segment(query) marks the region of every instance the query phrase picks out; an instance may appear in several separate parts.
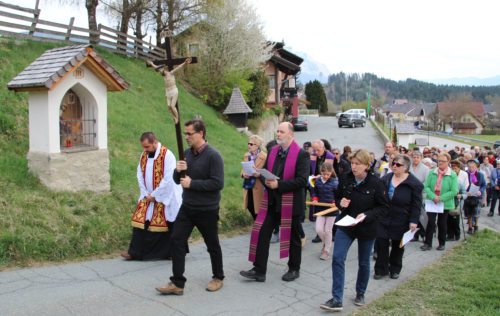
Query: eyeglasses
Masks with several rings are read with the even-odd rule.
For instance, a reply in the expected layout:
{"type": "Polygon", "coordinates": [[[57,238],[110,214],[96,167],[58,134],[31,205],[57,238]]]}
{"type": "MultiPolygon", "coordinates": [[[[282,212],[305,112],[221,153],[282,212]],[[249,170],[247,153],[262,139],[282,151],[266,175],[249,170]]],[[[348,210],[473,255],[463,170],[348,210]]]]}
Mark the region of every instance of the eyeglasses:
{"type": "Polygon", "coordinates": [[[249,141],[248,146],[254,146],[255,144],[250,142],[249,141]]]}
{"type": "Polygon", "coordinates": [[[199,132],[184,132],[184,135],[187,136],[192,136],[197,133],[199,132]]]}
{"type": "Polygon", "coordinates": [[[334,155],[339,155],[341,153],[337,152],[333,152],[334,155]]]}
{"type": "Polygon", "coordinates": [[[404,165],[398,162],[392,162],[392,166],[395,166],[400,167],[404,166],[404,165]]]}

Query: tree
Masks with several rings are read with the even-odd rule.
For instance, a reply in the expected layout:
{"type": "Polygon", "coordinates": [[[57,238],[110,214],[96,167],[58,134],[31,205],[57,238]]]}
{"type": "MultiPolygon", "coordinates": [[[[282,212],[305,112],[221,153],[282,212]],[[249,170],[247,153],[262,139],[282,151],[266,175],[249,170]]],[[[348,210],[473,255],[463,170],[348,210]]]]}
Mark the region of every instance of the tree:
{"type": "Polygon", "coordinates": [[[398,144],[398,140],[396,126],[394,126],[392,134],[392,139],[391,141],[395,144],[397,145],[398,144]]]}
{"type": "Polygon", "coordinates": [[[199,36],[206,42],[206,48],[200,51],[200,63],[196,71],[191,74],[189,80],[193,85],[204,97],[207,102],[217,108],[227,103],[233,87],[237,84],[244,95],[252,88],[251,83],[246,80],[270,55],[270,49],[263,34],[261,22],[254,9],[243,0],[235,0],[231,1],[217,1],[207,8],[207,15],[202,27],[199,27],[200,32],[199,36]],[[247,87],[246,93],[243,87],[247,87]]]}
{"type": "Polygon", "coordinates": [[[248,96],[248,105],[252,108],[254,116],[260,116],[264,111],[264,106],[270,92],[268,78],[264,72],[265,71],[258,70],[249,77],[249,81],[252,82],[253,86],[251,90],[249,91],[248,96]]]}
{"type": "MultiPolygon", "coordinates": [[[[94,45],[98,43],[99,37],[98,30],[98,26],[96,17],[97,7],[99,3],[99,0],[85,0],[85,6],[87,10],[87,14],[89,29],[89,42],[94,45]]],[[[82,2],[78,0],[59,0],[60,3],[66,3],[72,5],[78,5],[82,2]]]]}
{"type": "Polygon", "coordinates": [[[307,101],[311,102],[310,108],[314,109],[318,109],[322,113],[326,113],[328,110],[328,106],[325,92],[322,84],[318,80],[314,80],[306,84],[305,88],[305,92],[307,101]]]}
{"type": "Polygon", "coordinates": [[[207,11],[207,7],[215,0],[153,0],[152,6],[147,10],[153,17],[155,21],[156,37],[157,46],[162,42],[161,33],[166,30],[171,30],[174,32],[180,29],[184,29],[188,26],[199,20],[203,14],[207,11]]]}

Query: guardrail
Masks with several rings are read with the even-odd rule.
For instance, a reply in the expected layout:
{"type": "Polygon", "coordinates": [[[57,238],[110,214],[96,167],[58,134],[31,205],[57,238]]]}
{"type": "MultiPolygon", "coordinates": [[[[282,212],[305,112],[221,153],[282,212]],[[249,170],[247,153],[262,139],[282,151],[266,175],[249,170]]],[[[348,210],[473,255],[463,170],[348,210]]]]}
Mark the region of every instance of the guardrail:
{"type": "Polygon", "coordinates": [[[143,40],[128,34],[123,33],[99,23],[97,32],[84,28],[74,26],[75,17],[71,17],[68,24],[60,23],[39,19],[41,11],[38,7],[39,1],[36,2],[35,9],[27,8],[16,5],[10,4],[0,1],[0,35],[31,39],[46,42],[71,42],[81,44],[90,43],[90,35],[94,35],[97,39],[97,45],[118,54],[129,56],[142,59],[156,59],[165,58],[165,50],[151,43],[151,37],[149,43],[143,40]]]}
{"type": "Polygon", "coordinates": [[[319,110],[315,109],[302,109],[301,111],[300,109],[298,114],[302,116],[319,116],[319,110]]]}
{"type": "MultiPolygon", "coordinates": [[[[415,133],[422,135],[430,135],[438,137],[449,137],[454,138],[458,140],[466,140],[466,141],[479,143],[487,145],[494,145],[494,142],[481,140],[464,136],[460,135],[443,133],[442,132],[428,131],[420,130],[416,130],[415,133]]],[[[500,139],[500,134],[499,136],[499,141],[500,139]]]]}

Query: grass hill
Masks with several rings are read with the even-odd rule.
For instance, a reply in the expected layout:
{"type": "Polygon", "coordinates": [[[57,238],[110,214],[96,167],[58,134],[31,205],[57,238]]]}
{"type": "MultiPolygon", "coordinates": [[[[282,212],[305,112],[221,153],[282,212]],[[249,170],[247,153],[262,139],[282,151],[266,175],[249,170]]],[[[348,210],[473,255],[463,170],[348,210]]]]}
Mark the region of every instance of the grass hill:
{"type": "MultiPolygon", "coordinates": [[[[160,75],[145,67],[142,61],[115,55],[103,50],[97,50],[132,85],[128,91],[108,94],[108,143],[110,155],[111,193],[98,195],[90,192],[68,193],[55,193],[45,188],[28,170],[26,156],[28,149],[28,118],[27,93],[15,93],[7,90],[6,84],[47,49],[62,45],[0,38],[0,250],[0,269],[9,266],[30,264],[34,262],[65,260],[114,253],[127,247],[131,232],[130,219],[138,194],[135,171],[141,151],[138,138],[143,131],[152,131],[177,155],[174,125],[165,105],[163,81],[160,75]]],[[[207,124],[207,135],[209,142],[221,152],[225,163],[225,187],[222,194],[221,217],[221,231],[227,232],[249,224],[251,220],[242,207],[241,197],[240,160],[246,148],[246,138],[224,121],[218,113],[180,87],[181,116],[184,121],[200,114],[207,124]]]]}

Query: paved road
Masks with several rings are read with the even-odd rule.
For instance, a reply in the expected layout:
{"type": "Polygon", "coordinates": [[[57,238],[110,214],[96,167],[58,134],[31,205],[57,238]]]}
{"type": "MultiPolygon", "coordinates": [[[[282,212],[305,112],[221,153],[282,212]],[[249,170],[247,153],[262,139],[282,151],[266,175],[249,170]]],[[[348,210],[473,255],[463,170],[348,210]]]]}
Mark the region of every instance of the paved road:
{"type": "Polygon", "coordinates": [[[437,146],[440,148],[450,150],[454,148],[456,146],[463,147],[467,149],[470,148],[470,145],[460,142],[444,138],[424,134],[420,134],[415,136],[416,137],[421,138],[428,139],[430,146],[437,146]]]}
{"type": "Polygon", "coordinates": [[[347,128],[348,127],[339,128],[336,117],[307,117],[309,128],[308,132],[300,131],[295,132],[295,137],[299,144],[302,144],[306,141],[312,141],[316,139],[326,139],[331,143],[333,147],[338,147],[341,151],[345,145],[349,145],[352,149],[363,148],[375,152],[376,157],[381,156],[383,152],[383,144],[376,131],[372,128],[371,124],[367,124],[365,127],[347,128]]]}
{"type": "MultiPolygon", "coordinates": [[[[180,297],[162,296],[157,294],[153,287],[166,283],[171,271],[171,262],[166,261],[146,262],[127,262],[120,259],[95,260],[76,263],[0,272],[0,315],[197,315],[324,315],[318,306],[331,297],[331,261],[319,261],[320,245],[309,242],[315,235],[311,222],[304,224],[308,240],[303,252],[301,278],[289,283],[281,281],[281,276],[286,270],[286,260],[279,260],[277,244],[272,245],[267,279],[265,283],[248,282],[239,276],[239,270],[251,268],[247,258],[249,239],[248,234],[222,240],[226,278],[224,286],[220,291],[213,293],[206,292],[205,287],[211,276],[210,261],[203,242],[190,246],[191,252],[186,259],[186,275],[188,279],[184,295],[180,297]]],[[[366,297],[368,303],[408,279],[422,268],[439,258],[444,253],[435,250],[423,253],[418,249],[421,243],[410,243],[405,253],[403,270],[399,280],[370,280],[366,297]]],[[[327,138],[332,139],[335,145],[365,146],[371,149],[382,148],[371,127],[352,129],[338,129],[332,118],[318,118],[318,126],[312,126],[310,133],[297,133],[297,139],[303,136],[312,139],[322,136],[323,130],[328,132],[327,138]]],[[[355,294],[355,284],[357,269],[357,248],[354,242],[347,258],[344,306],[344,315],[356,308],[352,302],[355,294]]],[[[498,229],[500,225],[500,215],[493,218],[483,218],[480,224],[498,229]]],[[[458,242],[446,244],[449,249],[458,242]]]]}

